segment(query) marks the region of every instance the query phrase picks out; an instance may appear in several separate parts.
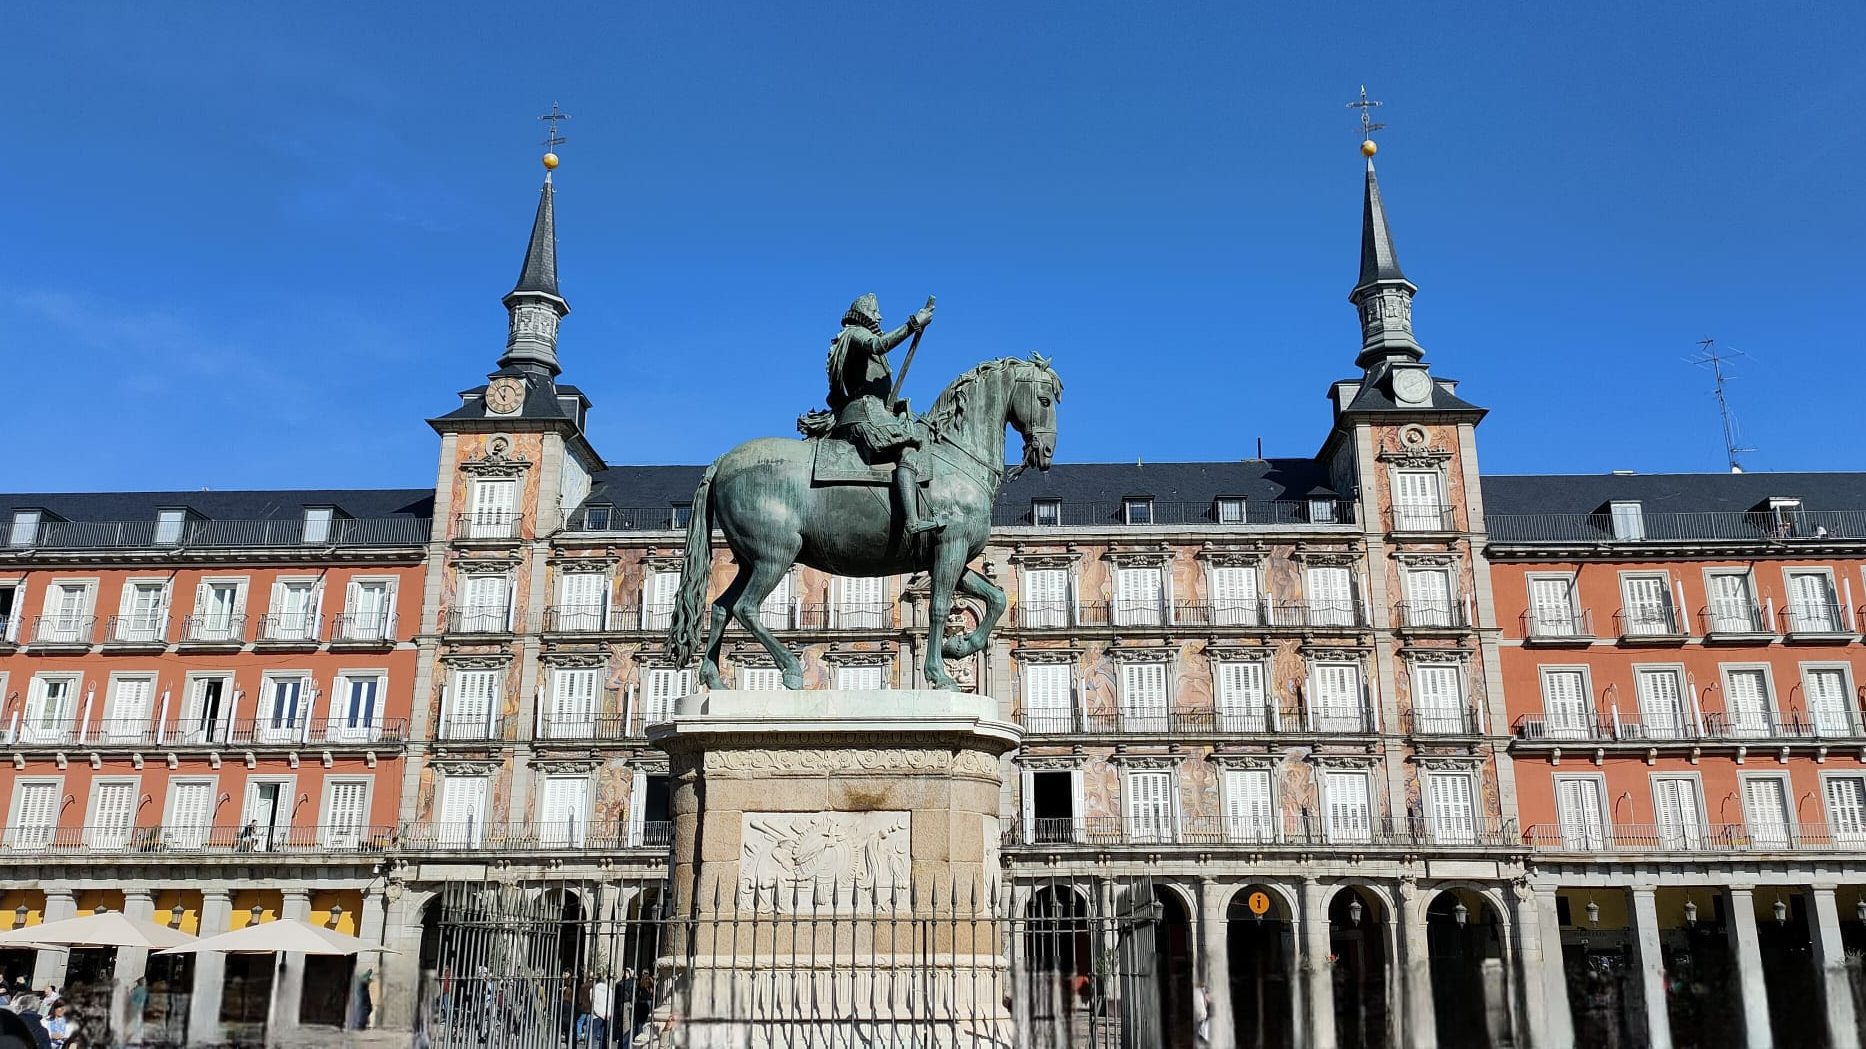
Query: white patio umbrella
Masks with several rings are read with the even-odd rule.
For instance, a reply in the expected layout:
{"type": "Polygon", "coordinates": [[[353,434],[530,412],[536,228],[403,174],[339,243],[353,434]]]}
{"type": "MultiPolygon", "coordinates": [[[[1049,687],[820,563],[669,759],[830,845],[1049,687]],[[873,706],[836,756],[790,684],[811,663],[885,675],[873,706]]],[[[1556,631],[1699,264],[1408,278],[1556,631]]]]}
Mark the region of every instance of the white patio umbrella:
{"type": "Polygon", "coordinates": [[[174,948],[196,939],[189,934],[146,920],[131,918],[121,912],[105,911],[88,915],[17,928],[0,933],[0,946],[107,947],[174,948]]]}
{"type": "MultiPolygon", "coordinates": [[[[241,929],[204,938],[156,952],[160,954],[202,953],[293,953],[311,955],[342,956],[371,952],[399,953],[382,946],[295,917],[249,925],[241,929]]],[[[278,983],[274,980],[267,1015],[267,1044],[273,1044],[274,1018],[277,1008],[278,983]]],[[[346,1022],[343,1032],[344,1044],[349,1044],[349,1029],[346,1022]]]]}

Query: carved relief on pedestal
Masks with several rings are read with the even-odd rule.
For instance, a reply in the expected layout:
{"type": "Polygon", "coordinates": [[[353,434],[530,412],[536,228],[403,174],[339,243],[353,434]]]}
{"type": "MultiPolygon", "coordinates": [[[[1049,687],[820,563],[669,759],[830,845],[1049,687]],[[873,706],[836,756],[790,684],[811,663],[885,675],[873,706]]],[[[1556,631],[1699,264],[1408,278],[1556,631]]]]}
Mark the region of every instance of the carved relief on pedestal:
{"type": "Polygon", "coordinates": [[[832,900],[858,907],[890,905],[898,889],[904,900],[910,877],[910,813],[902,811],[775,813],[747,812],[743,814],[738,905],[742,909],[789,911],[828,904],[832,900]]]}

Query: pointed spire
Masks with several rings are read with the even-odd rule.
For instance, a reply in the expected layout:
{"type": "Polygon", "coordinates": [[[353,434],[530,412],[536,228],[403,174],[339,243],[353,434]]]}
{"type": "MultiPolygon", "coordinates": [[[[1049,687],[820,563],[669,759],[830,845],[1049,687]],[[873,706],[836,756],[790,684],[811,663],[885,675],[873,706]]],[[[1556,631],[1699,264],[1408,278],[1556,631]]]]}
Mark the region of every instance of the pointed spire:
{"type": "Polygon", "coordinates": [[[1374,142],[1365,140],[1361,152],[1367,157],[1364,193],[1360,267],[1359,280],[1348,298],[1360,312],[1364,343],[1355,365],[1364,369],[1398,358],[1417,361],[1425,355],[1412,334],[1411,305],[1416,288],[1400,269],[1373,162],[1374,142]]]}
{"type": "Polygon", "coordinates": [[[559,162],[555,153],[546,153],[543,159],[546,173],[518,282],[502,301],[509,313],[508,343],[498,366],[540,372],[553,379],[560,372],[555,349],[559,322],[571,310],[559,291],[557,281],[553,170],[559,162]]]}

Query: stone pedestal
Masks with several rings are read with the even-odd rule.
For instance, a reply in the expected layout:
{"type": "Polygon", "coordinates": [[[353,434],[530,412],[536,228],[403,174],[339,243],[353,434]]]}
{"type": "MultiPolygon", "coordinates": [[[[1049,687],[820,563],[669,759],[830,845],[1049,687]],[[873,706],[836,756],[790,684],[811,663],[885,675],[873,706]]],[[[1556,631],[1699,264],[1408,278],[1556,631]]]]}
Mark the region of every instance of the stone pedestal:
{"type": "Polygon", "coordinates": [[[1020,742],[1017,727],[997,719],[999,705],[989,697],[934,691],[718,691],[683,698],[672,721],[649,727],[649,740],[669,754],[673,784],[672,885],[674,907],[656,977],[672,992],[655,1019],[658,1044],[700,1049],[770,1045],[903,1045],[986,1047],[1011,1044],[998,854],[1002,757],[1020,742]]]}

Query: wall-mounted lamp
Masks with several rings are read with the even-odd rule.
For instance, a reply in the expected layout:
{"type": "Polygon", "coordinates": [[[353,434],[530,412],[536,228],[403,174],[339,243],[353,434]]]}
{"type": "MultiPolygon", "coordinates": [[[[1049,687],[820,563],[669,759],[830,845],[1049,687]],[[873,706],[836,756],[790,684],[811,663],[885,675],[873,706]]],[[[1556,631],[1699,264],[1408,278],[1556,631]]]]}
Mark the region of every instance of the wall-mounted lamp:
{"type": "Polygon", "coordinates": [[[329,927],[334,929],[338,928],[344,909],[340,903],[333,903],[330,909],[330,914],[329,927]]]}
{"type": "Polygon", "coordinates": [[[1688,898],[1683,909],[1685,923],[1689,927],[1695,927],[1698,919],[1698,908],[1694,901],[1688,898]]]}
{"type": "Polygon", "coordinates": [[[180,928],[185,915],[185,907],[183,903],[178,902],[170,910],[171,923],[170,927],[176,929],[180,928]]]}
{"type": "MultiPolygon", "coordinates": [[[[1587,921],[1591,925],[1598,925],[1600,918],[1600,908],[1597,902],[1591,896],[1585,908],[1587,921]]],[[[1862,901],[1866,901],[1865,897],[1862,901]]]]}
{"type": "MultiPolygon", "coordinates": [[[[14,928],[20,928],[25,926],[30,912],[28,905],[22,903],[16,907],[14,912],[15,918],[14,928]]],[[[1862,898],[1862,906],[1866,908],[1866,898],[1862,898]]]]}
{"type": "Polygon", "coordinates": [[[1772,906],[1774,917],[1778,924],[1785,924],[1788,916],[1788,906],[1783,898],[1779,894],[1772,906]]]}
{"type": "Polygon", "coordinates": [[[1467,925],[1469,916],[1469,910],[1461,899],[1455,905],[1453,909],[1453,916],[1456,923],[1461,928],[1467,925]]]}
{"type": "Polygon", "coordinates": [[[1866,895],[1862,895],[1856,904],[1856,916],[1859,921],[1866,922],[1866,895]]]}
{"type": "Polygon", "coordinates": [[[1347,908],[1351,926],[1358,927],[1364,912],[1364,906],[1357,897],[1350,902],[1347,908]]]}
{"type": "Polygon", "coordinates": [[[256,903],[250,909],[250,924],[256,924],[260,923],[264,910],[263,905],[256,903]]]}

